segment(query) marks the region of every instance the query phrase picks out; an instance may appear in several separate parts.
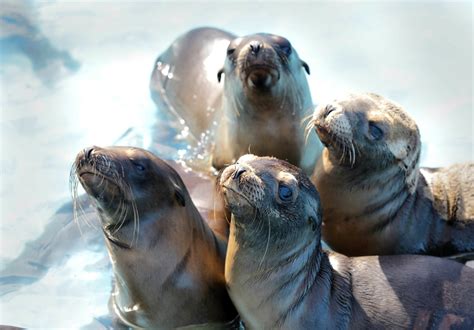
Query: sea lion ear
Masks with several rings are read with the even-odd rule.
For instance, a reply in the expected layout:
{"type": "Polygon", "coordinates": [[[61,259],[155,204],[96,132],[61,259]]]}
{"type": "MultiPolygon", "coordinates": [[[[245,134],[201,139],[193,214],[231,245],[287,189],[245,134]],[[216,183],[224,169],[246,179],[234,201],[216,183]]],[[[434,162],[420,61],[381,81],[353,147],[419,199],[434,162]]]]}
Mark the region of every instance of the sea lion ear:
{"type": "Polygon", "coordinates": [[[184,207],[186,205],[184,196],[181,190],[182,189],[177,188],[175,191],[175,195],[176,199],[180,205],[184,207]]]}
{"type": "Polygon", "coordinates": [[[310,69],[308,65],[305,61],[301,60],[301,63],[308,75],[310,75],[310,69]]]}
{"type": "Polygon", "coordinates": [[[311,216],[308,219],[308,223],[310,226],[312,230],[313,231],[315,232],[318,228],[318,224],[315,218],[311,216]]]}
{"type": "Polygon", "coordinates": [[[181,187],[172,179],[171,178],[171,182],[174,188],[175,192],[175,197],[177,201],[180,205],[184,207],[186,204],[184,194],[181,187]]]}
{"type": "Polygon", "coordinates": [[[223,68],[219,70],[217,74],[218,81],[220,84],[222,74],[224,73],[224,69],[223,68]]]}

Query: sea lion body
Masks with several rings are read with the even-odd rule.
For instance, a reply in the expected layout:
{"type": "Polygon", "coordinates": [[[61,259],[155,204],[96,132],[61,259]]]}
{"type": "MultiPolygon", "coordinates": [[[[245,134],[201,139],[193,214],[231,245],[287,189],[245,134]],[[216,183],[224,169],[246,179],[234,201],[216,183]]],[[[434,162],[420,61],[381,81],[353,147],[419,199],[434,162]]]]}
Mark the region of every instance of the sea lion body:
{"type": "Polygon", "coordinates": [[[230,295],[246,327],[253,329],[306,329],[427,328],[448,328],[452,326],[465,329],[474,327],[474,270],[454,261],[428,256],[375,256],[351,258],[334,252],[327,252],[321,249],[321,237],[322,215],[318,192],[301,170],[283,161],[272,158],[245,155],[235,164],[225,169],[219,179],[227,203],[232,213],[232,219],[226,261],[225,276],[230,295]]]}
{"type": "Polygon", "coordinates": [[[320,193],[324,215],[323,238],[331,248],[346,255],[425,254],[444,256],[474,252],[474,163],[461,164],[442,169],[419,169],[421,143],[417,125],[400,106],[376,94],[360,94],[351,96],[320,107],[316,110],[311,123],[315,128],[326,147],[315,168],[312,180],[320,193]]]}
{"type": "Polygon", "coordinates": [[[288,40],[276,35],[259,33],[238,38],[225,31],[209,28],[199,28],[188,32],[179,38],[157,59],[150,83],[150,89],[154,100],[158,107],[183,119],[195,141],[200,141],[201,137],[214,133],[214,142],[210,147],[213,167],[220,169],[225,165],[233,162],[240,156],[250,151],[256,154],[276,156],[311,171],[322,148],[314,133],[310,133],[306,142],[303,123],[303,119],[311,114],[312,101],[305,73],[309,73],[309,66],[300,59],[288,40]]]}
{"type": "Polygon", "coordinates": [[[213,232],[202,218],[192,201],[183,182],[177,172],[162,160],[147,151],[138,148],[118,147],[103,148],[93,147],[79,153],[74,166],[78,179],[97,207],[109,255],[112,262],[115,280],[111,303],[113,309],[122,322],[128,326],[147,328],[170,328],[211,323],[224,323],[234,319],[235,311],[224,286],[224,262],[226,247],[225,238],[213,232]]]}
{"type": "Polygon", "coordinates": [[[229,44],[236,36],[220,29],[203,27],[191,30],[174,41],[170,47],[157,58],[150,80],[150,89],[152,98],[162,113],[168,113],[175,116],[174,120],[182,119],[195,139],[199,140],[200,135],[213,128],[213,123],[220,115],[222,101],[223,87],[217,80],[217,73],[222,67],[224,63],[226,50],[229,44]]]}

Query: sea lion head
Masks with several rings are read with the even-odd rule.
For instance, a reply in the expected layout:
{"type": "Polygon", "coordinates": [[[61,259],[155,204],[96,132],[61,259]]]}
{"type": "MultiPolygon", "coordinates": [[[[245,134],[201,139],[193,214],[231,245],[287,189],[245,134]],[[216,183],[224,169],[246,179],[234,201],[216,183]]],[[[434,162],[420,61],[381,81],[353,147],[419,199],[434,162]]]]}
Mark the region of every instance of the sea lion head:
{"type": "Polygon", "coordinates": [[[236,163],[225,168],[219,177],[218,182],[223,193],[227,205],[232,213],[236,226],[241,228],[245,228],[245,232],[254,236],[245,240],[249,242],[255,241],[265,244],[267,240],[262,240],[262,234],[269,230],[272,241],[288,241],[288,237],[294,234],[301,235],[301,227],[306,228],[306,232],[312,235],[319,235],[321,222],[321,210],[318,192],[305,174],[298,168],[285,161],[270,157],[259,157],[248,154],[239,158],[236,163]]]}
{"type": "Polygon", "coordinates": [[[128,147],[116,147],[102,148],[94,146],[83,150],[77,155],[72,171],[89,196],[93,199],[100,216],[104,232],[109,240],[125,247],[131,247],[138,230],[139,222],[157,218],[177,206],[185,206],[188,195],[181,180],[175,171],[166,163],[146,150],[128,147]]]}
{"type": "Polygon", "coordinates": [[[407,183],[413,187],[415,178],[410,176],[418,166],[421,146],[419,130],[414,120],[408,116],[401,106],[376,94],[369,93],[352,94],[345,98],[339,99],[327,104],[318,106],[309,125],[314,128],[320,139],[329,151],[329,156],[341,166],[369,169],[383,169],[393,165],[399,166],[407,175],[407,183]]]}
{"type": "Polygon", "coordinates": [[[218,75],[219,81],[223,72],[226,77],[226,85],[232,85],[233,90],[237,89],[248,98],[266,95],[273,97],[293,85],[300,85],[297,81],[301,80],[306,81],[304,76],[303,69],[309,74],[309,67],[304,61],[300,60],[296,51],[291,44],[286,38],[271,34],[259,33],[234,39],[230,43],[227,49],[227,55],[223,69],[219,71],[218,75]]]}

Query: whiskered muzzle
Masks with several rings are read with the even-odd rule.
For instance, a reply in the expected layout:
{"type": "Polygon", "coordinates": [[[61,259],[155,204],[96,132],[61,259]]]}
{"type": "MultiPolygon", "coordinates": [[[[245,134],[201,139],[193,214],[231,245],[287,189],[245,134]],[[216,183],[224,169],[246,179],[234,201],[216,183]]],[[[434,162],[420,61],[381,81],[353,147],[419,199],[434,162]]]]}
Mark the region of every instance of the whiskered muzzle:
{"type": "Polygon", "coordinates": [[[331,105],[325,105],[327,106],[317,108],[313,116],[308,123],[305,130],[307,137],[313,129],[314,129],[320,140],[325,146],[332,149],[338,159],[340,164],[347,164],[352,167],[355,165],[357,152],[359,152],[357,146],[354,142],[351,123],[345,114],[338,108],[331,105]]]}
{"type": "Polygon", "coordinates": [[[130,223],[133,223],[133,232],[131,236],[130,243],[121,243],[119,244],[131,246],[138,241],[139,227],[139,214],[132,188],[126,179],[125,172],[121,164],[116,162],[105,154],[100,152],[91,152],[90,149],[86,149],[79,153],[70,171],[70,187],[74,211],[74,219],[78,224],[81,218],[85,219],[87,225],[91,225],[85,216],[83,201],[78,192],[79,184],[83,187],[89,197],[92,198],[93,203],[98,210],[104,232],[107,238],[113,242],[119,242],[114,237],[122,228],[130,223]]]}

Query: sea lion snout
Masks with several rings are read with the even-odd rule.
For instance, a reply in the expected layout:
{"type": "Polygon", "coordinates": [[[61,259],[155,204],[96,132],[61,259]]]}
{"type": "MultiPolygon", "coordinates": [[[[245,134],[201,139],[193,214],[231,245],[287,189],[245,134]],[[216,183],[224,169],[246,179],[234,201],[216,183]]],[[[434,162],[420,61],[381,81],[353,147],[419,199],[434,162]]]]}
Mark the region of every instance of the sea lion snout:
{"type": "Polygon", "coordinates": [[[330,103],[328,104],[319,106],[316,108],[312,119],[308,125],[313,128],[314,128],[322,143],[326,145],[332,145],[336,144],[347,143],[353,139],[353,135],[351,121],[348,115],[340,105],[330,103]]]}
{"type": "Polygon", "coordinates": [[[249,45],[251,53],[254,55],[257,55],[260,50],[263,46],[263,44],[261,42],[257,41],[251,41],[249,45]]]}
{"type": "Polygon", "coordinates": [[[246,43],[244,42],[237,55],[239,60],[238,62],[241,63],[241,80],[250,88],[260,90],[267,90],[276,85],[280,78],[280,68],[282,64],[280,58],[272,45],[264,40],[251,39],[246,43]]]}
{"type": "Polygon", "coordinates": [[[229,166],[222,172],[219,182],[227,206],[234,212],[240,214],[251,212],[259,205],[264,195],[264,185],[262,181],[249,165],[239,160],[239,162],[229,166]]]}

